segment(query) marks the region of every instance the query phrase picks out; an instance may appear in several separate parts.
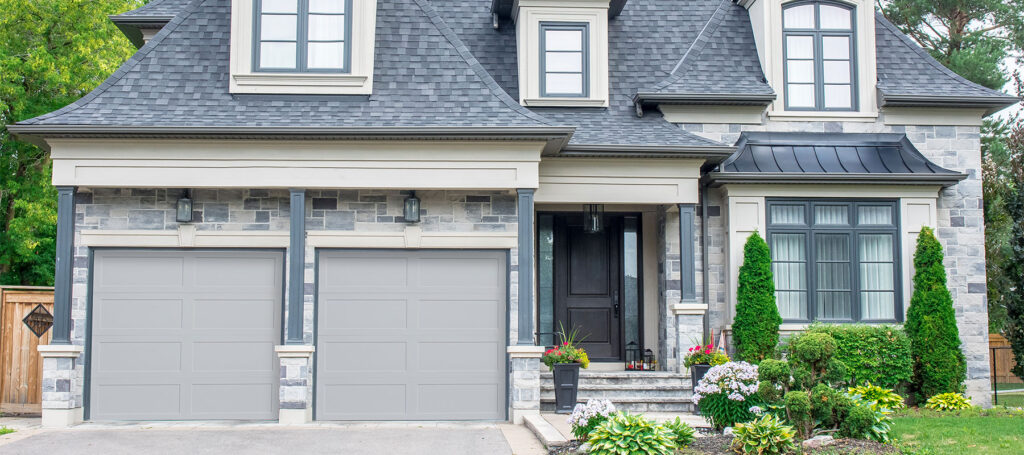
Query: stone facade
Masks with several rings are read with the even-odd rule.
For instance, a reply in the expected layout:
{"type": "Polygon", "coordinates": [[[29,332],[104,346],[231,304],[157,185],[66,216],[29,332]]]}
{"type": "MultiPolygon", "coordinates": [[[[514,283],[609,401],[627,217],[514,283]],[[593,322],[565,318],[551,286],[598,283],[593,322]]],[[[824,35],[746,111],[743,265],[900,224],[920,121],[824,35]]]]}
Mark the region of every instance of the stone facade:
{"type": "Polygon", "coordinates": [[[524,415],[540,413],[540,371],[541,365],[540,358],[544,348],[522,347],[516,346],[509,348],[510,354],[510,364],[508,382],[510,391],[509,402],[510,412],[509,419],[515,423],[521,423],[524,415]]]}

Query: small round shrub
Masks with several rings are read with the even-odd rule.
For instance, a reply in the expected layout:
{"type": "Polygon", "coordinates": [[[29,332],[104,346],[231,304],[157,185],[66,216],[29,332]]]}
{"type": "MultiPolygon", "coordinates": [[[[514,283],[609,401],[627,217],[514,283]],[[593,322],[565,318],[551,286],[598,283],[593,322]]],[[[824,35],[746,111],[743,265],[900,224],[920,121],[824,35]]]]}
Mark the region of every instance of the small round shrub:
{"type": "Polygon", "coordinates": [[[795,434],[792,428],[783,424],[782,420],[771,414],[767,414],[749,423],[740,423],[733,427],[734,437],[730,447],[737,453],[745,455],[774,455],[795,453],[797,449],[794,438],[795,434]]]}
{"type": "Polygon", "coordinates": [[[875,415],[871,408],[866,406],[854,406],[850,411],[848,417],[840,424],[840,434],[846,437],[860,439],[864,439],[875,422],[875,415]]]}
{"type": "Polygon", "coordinates": [[[788,421],[794,425],[799,433],[804,437],[808,437],[813,430],[814,426],[814,420],[812,416],[812,408],[810,399],[807,392],[799,391],[790,391],[784,395],[784,403],[788,421]]]}
{"type": "Polygon", "coordinates": [[[688,446],[694,442],[696,438],[696,431],[690,426],[684,422],[678,417],[674,419],[663,423],[662,426],[673,434],[676,447],[681,449],[688,446]]]}
{"type": "Polygon", "coordinates": [[[665,427],[657,424],[641,415],[621,413],[612,414],[608,419],[597,426],[591,433],[588,441],[591,445],[591,454],[602,455],[627,455],[636,454],[665,455],[672,454],[677,447],[674,441],[676,435],[665,427]]]}
{"type": "Polygon", "coordinates": [[[809,395],[812,411],[812,416],[824,426],[829,427],[834,423],[833,414],[837,392],[823,383],[820,383],[811,390],[809,395]]]}
{"type": "Polygon", "coordinates": [[[866,385],[848,388],[848,394],[858,396],[863,400],[875,403],[875,407],[893,410],[903,409],[905,405],[903,397],[893,391],[894,390],[872,385],[869,381],[866,385]]]}
{"type": "Polygon", "coordinates": [[[608,416],[616,412],[614,405],[608,400],[599,400],[591,399],[585,404],[577,404],[574,409],[568,420],[574,436],[581,441],[586,441],[590,432],[601,423],[607,420],[608,416]]]}
{"type": "Polygon", "coordinates": [[[698,383],[694,390],[693,401],[700,409],[700,413],[708,419],[716,429],[721,429],[738,423],[752,420],[756,417],[749,409],[762,403],[757,395],[758,385],[758,367],[745,362],[731,362],[711,368],[698,383]]]}
{"type": "Polygon", "coordinates": [[[799,361],[818,367],[823,367],[835,352],[836,348],[835,340],[829,334],[823,333],[805,333],[795,336],[790,343],[790,357],[799,361]]]}
{"type": "Polygon", "coordinates": [[[927,400],[925,407],[929,409],[944,411],[959,410],[969,409],[973,407],[969,399],[958,393],[944,393],[933,396],[927,400]]]}

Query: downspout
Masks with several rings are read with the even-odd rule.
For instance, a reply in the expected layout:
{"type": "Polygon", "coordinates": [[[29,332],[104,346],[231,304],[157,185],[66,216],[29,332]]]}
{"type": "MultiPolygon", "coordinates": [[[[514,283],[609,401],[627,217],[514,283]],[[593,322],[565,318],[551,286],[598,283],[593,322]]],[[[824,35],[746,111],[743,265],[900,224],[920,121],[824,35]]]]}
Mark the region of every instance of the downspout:
{"type": "Polygon", "coordinates": [[[708,223],[709,217],[709,208],[707,196],[708,184],[702,181],[699,188],[699,196],[701,207],[701,230],[700,241],[702,260],[702,299],[707,308],[703,318],[703,341],[704,345],[715,342],[709,339],[710,335],[710,300],[709,293],[710,289],[709,276],[709,255],[707,247],[708,223]]]}

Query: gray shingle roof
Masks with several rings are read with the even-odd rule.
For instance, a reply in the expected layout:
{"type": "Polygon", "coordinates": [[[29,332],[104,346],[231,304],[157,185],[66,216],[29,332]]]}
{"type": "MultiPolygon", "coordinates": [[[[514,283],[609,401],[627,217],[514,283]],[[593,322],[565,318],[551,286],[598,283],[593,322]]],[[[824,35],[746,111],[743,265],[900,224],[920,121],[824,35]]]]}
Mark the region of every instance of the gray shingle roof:
{"type": "Polygon", "coordinates": [[[117,17],[125,18],[134,17],[172,17],[185,10],[185,9],[193,0],[151,0],[150,2],[136,9],[117,15],[117,17]]]}
{"type": "Polygon", "coordinates": [[[426,0],[382,0],[378,1],[374,94],[368,97],[324,96],[320,97],[231,95],[228,91],[229,73],[229,0],[196,0],[164,28],[154,39],[93,92],[61,110],[26,121],[22,124],[207,127],[223,126],[336,127],[540,127],[554,124],[521,106],[499,87],[426,0]]]}
{"type": "Polygon", "coordinates": [[[743,134],[737,143],[736,152],[720,164],[707,178],[715,184],[770,181],[790,181],[798,183],[813,183],[821,181],[841,181],[863,183],[937,184],[956,184],[967,175],[940,167],[923,156],[904,134],[886,133],[882,134],[780,133],[748,133],[743,134]]]}
{"type": "Polygon", "coordinates": [[[981,106],[996,107],[1004,107],[1013,104],[1018,99],[1004,93],[984,87],[969,81],[953,72],[933,58],[925,51],[880,14],[876,14],[876,37],[878,82],[877,86],[882,95],[883,103],[890,105],[896,105],[908,99],[933,99],[950,98],[953,103],[967,104],[973,97],[981,106]]]}

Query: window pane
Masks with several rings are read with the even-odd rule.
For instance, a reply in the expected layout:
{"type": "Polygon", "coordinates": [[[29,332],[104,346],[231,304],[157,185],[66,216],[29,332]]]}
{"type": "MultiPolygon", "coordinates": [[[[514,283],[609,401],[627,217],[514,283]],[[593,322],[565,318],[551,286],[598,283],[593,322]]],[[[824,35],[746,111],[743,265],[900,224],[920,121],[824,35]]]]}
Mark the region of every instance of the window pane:
{"type": "Polygon", "coordinates": [[[818,317],[822,319],[848,319],[852,318],[851,295],[852,291],[849,243],[849,236],[845,234],[817,234],[814,239],[815,243],[817,302],[818,317]]]}
{"type": "Polygon", "coordinates": [[[851,82],[850,61],[823,61],[823,68],[824,72],[823,79],[824,83],[848,84],[851,82]]]}
{"type": "Polygon", "coordinates": [[[344,60],[344,43],[336,42],[330,42],[326,43],[308,43],[307,67],[311,68],[326,69],[342,69],[344,60]]]}
{"type": "Polygon", "coordinates": [[[633,342],[638,347],[643,344],[640,338],[640,326],[639,271],[640,267],[639,254],[640,249],[639,240],[639,221],[637,217],[630,216],[623,219],[623,259],[624,287],[623,291],[624,303],[622,310],[624,322],[624,343],[628,345],[633,342]]]}
{"type": "Polygon", "coordinates": [[[805,241],[805,234],[773,234],[772,239],[771,254],[773,262],[801,262],[806,261],[805,241]]]}
{"type": "Polygon", "coordinates": [[[345,32],[345,20],[343,15],[309,15],[308,32],[308,40],[320,41],[344,40],[345,32]]]}
{"type": "Polygon", "coordinates": [[[770,223],[775,224],[805,224],[804,213],[804,205],[770,205],[770,223]]]}
{"type": "Polygon", "coordinates": [[[581,74],[549,74],[545,74],[545,89],[546,93],[563,94],[583,94],[583,80],[581,74]]]}
{"type": "Polygon", "coordinates": [[[788,102],[790,107],[805,108],[811,108],[815,107],[815,102],[814,85],[810,84],[788,84],[787,87],[788,102]]]}
{"type": "Polygon", "coordinates": [[[894,319],[895,282],[894,245],[894,237],[890,234],[866,234],[859,237],[858,253],[860,262],[861,315],[861,319],[894,319]]]}
{"type": "Polygon", "coordinates": [[[824,59],[849,60],[850,58],[850,38],[846,36],[826,36],[822,38],[822,51],[824,59]]]}
{"type": "Polygon", "coordinates": [[[845,8],[823,4],[820,7],[820,25],[821,29],[834,29],[847,30],[851,29],[851,11],[845,8]]]}
{"type": "Polygon", "coordinates": [[[852,90],[851,85],[825,85],[824,92],[824,102],[826,108],[852,108],[852,90]]]}
{"type": "Polygon", "coordinates": [[[582,51],[582,39],[583,35],[581,30],[545,30],[545,44],[546,50],[582,51]]]}
{"type": "Polygon", "coordinates": [[[776,292],[777,303],[780,313],[784,319],[807,319],[807,286],[806,251],[805,234],[772,234],[770,248],[773,262],[772,268],[776,292]]]}
{"type": "Polygon", "coordinates": [[[786,8],[784,12],[784,28],[791,29],[796,28],[807,29],[811,29],[815,28],[814,17],[814,5],[808,4],[794,7],[786,8]]]}
{"type": "Polygon", "coordinates": [[[346,0],[309,0],[309,12],[314,13],[344,13],[346,0]]]}
{"type": "Polygon", "coordinates": [[[894,292],[862,292],[860,297],[861,299],[861,319],[866,320],[891,320],[895,319],[895,315],[894,292]]]}
{"type": "Polygon", "coordinates": [[[545,70],[555,72],[583,72],[582,53],[576,52],[545,52],[545,70]]]}
{"type": "Polygon", "coordinates": [[[268,42],[260,44],[260,68],[275,68],[292,69],[296,67],[296,43],[289,43],[268,42]]]}
{"type": "Polygon", "coordinates": [[[790,60],[787,62],[788,74],[788,82],[793,83],[813,83],[815,79],[814,76],[814,65],[813,61],[807,60],[790,60]]]}
{"type": "Polygon", "coordinates": [[[282,13],[297,13],[297,0],[262,0],[262,12],[267,13],[271,12],[282,13]]]}
{"type": "Polygon", "coordinates": [[[814,40],[812,36],[787,36],[787,58],[792,59],[814,59],[814,40]]]}
{"type": "Polygon", "coordinates": [[[296,40],[297,32],[297,16],[291,15],[262,15],[262,19],[260,27],[260,36],[262,40],[274,40],[291,41],[296,40]]]}
{"type": "Polygon", "coordinates": [[[848,212],[848,206],[844,205],[817,205],[814,207],[815,225],[849,225],[848,212]]]}
{"type": "Polygon", "coordinates": [[[554,295],[553,291],[554,273],[553,267],[554,243],[554,217],[550,215],[539,215],[537,220],[538,226],[538,293],[539,343],[544,346],[551,346],[555,343],[553,339],[554,325],[554,295]]]}
{"type": "MultiPolygon", "coordinates": [[[[860,236],[859,256],[861,262],[892,262],[894,257],[893,250],[893,236],[890,234],[864,234],[860,236]]],[[[892,289],[890,287],[883,289],[892,289]]],[[[890,275],[890,283],[892,278],[890,275]]]]}
{"type": "Polygon", "coordinates": [[[893,221],[892,206],[858,206],[858,224],[863,225],[892,225],[893,221]]]}

